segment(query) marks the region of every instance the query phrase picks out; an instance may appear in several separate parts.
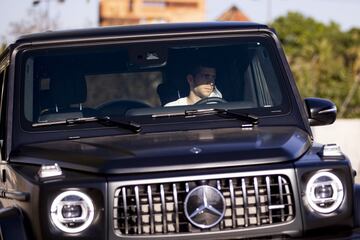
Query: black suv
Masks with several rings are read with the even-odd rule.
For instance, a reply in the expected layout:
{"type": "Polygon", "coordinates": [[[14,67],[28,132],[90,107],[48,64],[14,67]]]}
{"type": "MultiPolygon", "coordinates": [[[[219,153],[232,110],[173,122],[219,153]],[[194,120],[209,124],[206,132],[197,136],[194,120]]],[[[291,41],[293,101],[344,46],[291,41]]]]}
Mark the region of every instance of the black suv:
{"type": "Polygon", "coordinates": [[[328,100],[315,98],[301,99],[279,41],[274,32],[266,26],[252,23],[195,23],[191,24],[167,24],[117,27],[41,33],[23,36],[5,50],[0,59],[1,100],[0,229],[1,239],[175,239],[276,238],[308,237],[349,239],[359,237],[356,231],[359,213],[355,199],[358,192],[350,162],[335,145],[314,144],[310,126],[332,124],[336,117],[336,106],[328,100]]]}

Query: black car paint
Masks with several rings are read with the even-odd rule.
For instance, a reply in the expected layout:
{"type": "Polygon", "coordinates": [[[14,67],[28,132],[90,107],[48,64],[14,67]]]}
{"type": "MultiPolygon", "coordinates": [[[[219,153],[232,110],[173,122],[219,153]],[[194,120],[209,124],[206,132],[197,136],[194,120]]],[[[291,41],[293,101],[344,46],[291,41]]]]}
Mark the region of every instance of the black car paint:
{"type": "Polygon", "coordinates": [[[305,132],[293,127],[266,127],[252,129],[241,128],[237,129],[230,128],[226,129],[184,131],[180,132],[169,132],[105,137],[88,138],[73,140],[66,140],[26,145],[18,149],[11,162],[17,163],[40,164],[59,163],[62,167],[82,171],[104,174],[128,174],[142,172],[171,171],[189,168],[212,168],[222,166],[240,166],[266,164],[293,161],[300,158],[310,148],[310,140],[305,132]],[[200,149],[200,153],[194,153],[190,150],[195,146],[200,149]]]}
{"type": "MultiPolygon", "coordinates": [[[[139,39],[145,43],[153,43],[159,38],[163,41],[186,39],[190,40],[195,38],[205,39],[213,35],[220,39],[230,39],[238,34],[244,34],[247,36],[254,36],[258,35],[271,37],[270,42],[274,45],[272,48],[278,61],[285,79],[292,79],[292,75],[281,47],[274,33],[263,25],[258,25],[250,23],[243,23],[241,29],[236,30],[237,23],[208,23],[207,28],[203,28],[202,24],[177,24],[167,25],[161,24],[152,26],[160,32],[156,35],[145,26],[139,26],[115,28],[106,28],[91,30],[84,30],[83,35],[76,31],[64,31],[60,33],[38,34],[29,35],[19,39],[18,45],[14,51],[21,50],[27,46],[22,40],[32,40],[30,49],[61,47],[66,46],[79,47],[85,44],[92,45],[94,41],[102,41],[97,45],[106,44],[131,44],[135,39],[139,39]],[[63,44],[53,39],[59,39],[67,44],[63,44]],[[86,37],[93,32],[93,38],[86,37]],[[172,34],[167,33],[172,30],[172,34]]],[[[51,140],[58,140],[66,138],[83,137],[92,137],[119,134],[119,130],[107,129],[102,129],[99,131],[87,131],[86,127],[82,132],[80,128],[76,129],[66,128],[67,131],[60,131],[56,134],[49,135],[47,130],[42,134],[41,129],[35,129],[37,134],[30,132],[21,121],[22,119],[21,112],[19,104],[11,106],[13,99],[9,99],[10,108],[14,106],[14,111],[8,114],[14,114],[14,118],[20,120],[7,123],[12,127],[8,128],[8,135],[14,135],[13,140],[6,149],[6,157],[13,149],[17,149],[20,146],[35,142],[41,142],[51,140]]],[[[271,125],[295,125],[302,129],[312,136],[310,128],[307,123],[307,114],[304,107],[294,107],[297,106],[303,106],[300,96],[296,87],[294,81],[287,81],[283,83],[290,93],[289,98],[290,109],[285,113],[272,117],[268,117],[260,119],[262,126],[271,125]],[[291,114],[287,113],[291,110],[291,114]]],[[[208,122],[207,126],[199,124],[194,126],[193,121],[185,121],[177,119],[172,123],[168,121],[166,124],[160,124],[162,121],[155,121],[144,118],[139,122],[143,127],[142,132],[149,132],[170,131],[175,128],[180,131],[185,130],[213,128],[222,128],[225,120],[208,122]],[[184,124],[177,124],[181,122],[184,124]]],[[[21,90],[18,85],[14,94],[14,99],[21,99],[21,90]]],[[[21,70],[17,72],[15,84],[20,84],[21,80],[20,77],[22,73],[21,70]]],[[[229,126],[237,126],[233,121],[227,121],[229,126]]],[[[22,55],[19,54],[18,59],[20,63],[22,55]]],[[[52,128],[54,131],[62,129],[60,128],[52,128]]],[[[12,93],[11,88],[8,92],[12,93]]]]}
{"type": "MultiPolygon", "coordinates": [[[[113,183],[119,181],[137,182],[155,179],[172,180],[191,177],[201,178],[210,175],[234,174],[247,172],[286,171],[294,172],[290,181],[298,191],[294,196],[298,215],[290,229],[286,226],[273,230],[268,230],[267,235],[286,234],[293,236],[307,235],[314,230],[327,233],[323,228],[350,229],[353,225],[353,216],[358,213],[353,208],[353,174],[350,163],[345,156],[338,159],[325,159],[318,155],[323,146],[314,144],[308,120],[308,115],[296,87],[279,41],[271,30],[264,25],[248,23],[199,23],[195,24],[185,24],[142,26],[59,32],[28,35],[20,38],[1,56],[11,60],[8,79],[13,79],[5,83],[6,95],[6,131],[2,149],[2,161],[0,165],[2,190],[10,191],[14,190],[29,196],[22,200],[1,196],[1,207],[6,207],[0,214],[0,224],[5,240],[8,233],[15,234],[17,239],[119,239],[112,233],[110,220],[113,183]],[[220,121],[200,127],[185,123],[178,126],[180,131],[170,131],[172,126],[145,125],[145,130],[139,134],[130,134],[124,130],[100,128],[96,131],[88,132],[84,129],[55,129],[52,134],[47,131],[29,132],[23,129],[20,122],[19,100],[20,92],[19,83],[20,73],[17,69],[16,59],[21,56],[21,50],[28,49],[64,46],[99,45],[111,42],[151,41],[156,41],[160,38],[226,37],[243,33],[255,34],[267,34],[273,38],[277,48],[280,65],[284,68],[282,72],[288,80],[287,87],[290,93],[291,111],[285,116],[261,119],[259,126],[247,128],[239,128],[238,119],[227,120],[226,129],[220,121]],[[51,201],[60,191],[79,188],[95,198],[96,206],[96,219],[89,229],[78,234],[65,234],[54,228],[48,215],[48,209],[51,201]],[[338,211],[329,216],[314,213],[301,203],[304,195],[303,185],[312,173],[323,169],[330,169],[340,175],[347,190],[344,201],[338,211]],[[40,165],[56,162],[63,168],[64,172],[62,176],[46,180],[39,179],[37,172],[40,165]],[[16,234],[11,228],[4,229],[3,220],[10,224],[9,211],[15,218],[15,224],[21,224],[16,234]],[[194,147],[200,148],[201,152],[196,154],[189,151],[194,147]]],[[[224,233],[191,234],[190,239],[239,237],[239,232],[230,232],[224,233]]],[[[256,231],[242,233],[244,237],[258,237],[256,231]]],[[[357,235],[356,230],[353,235],[345,233],[339,239],[344,236],[355,239],[357,235]]],[[[165,238],[174,238],[174,236],[161,236],[165,238]]],[[[186,235],[176,237],[182,239],[186,235]]]]}

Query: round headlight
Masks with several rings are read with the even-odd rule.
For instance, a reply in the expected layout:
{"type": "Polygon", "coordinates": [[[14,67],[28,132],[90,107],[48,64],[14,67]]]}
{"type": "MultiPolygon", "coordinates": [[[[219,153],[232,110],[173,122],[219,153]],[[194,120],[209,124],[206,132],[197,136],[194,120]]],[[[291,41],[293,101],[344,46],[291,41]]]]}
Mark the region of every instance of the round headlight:
{"type": "Polygon", "coordinates": [[[311,208],[318,212],[323,213],[330,213],[337,209],[340,205],[343,199],[344,195],[344,190],[343,185],[340,180],[335,174],[328,172],[318,172],[311,177],[307,184],[306,189],[306,198],[311,208]]]}
{"type": "Polygon", "coordinates": [[[90,225],[94,218],[94,206],[92,200],[85,194],[81,192],[77,191],[67,191],[60,194],[56,197],[52,203],[50,212],[52,221],[56,227],[65,232],[70,233],[77,233],[84,230],[90,225]]]}

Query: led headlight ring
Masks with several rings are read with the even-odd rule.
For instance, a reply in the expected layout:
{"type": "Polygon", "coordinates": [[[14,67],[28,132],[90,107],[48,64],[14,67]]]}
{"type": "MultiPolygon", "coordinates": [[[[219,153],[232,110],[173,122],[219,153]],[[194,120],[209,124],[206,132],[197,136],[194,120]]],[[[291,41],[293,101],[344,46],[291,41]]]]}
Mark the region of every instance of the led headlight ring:
{"type": "Polygon", "coordinates": [[[307,183],[306,188],[306,198],[311,208],[317,212],[326,214],[335,211],[341,204],[343,200],[344,196],[344,188],[342,183],[338,177],[334,174],[329,172],[318,172],[311,177],[307,183]]]}
{"type": "Polygon", "coordinates": [[[89,196],[81,192],[77,191],[67,191],[60,194],[56,197],[52,203],[50,211],[51,218],[55,226],[64,232],[69,233],[77,233],[82,231],[86,229],[92,222],[94,218],[94,206],[92,201],[89,196]]]}

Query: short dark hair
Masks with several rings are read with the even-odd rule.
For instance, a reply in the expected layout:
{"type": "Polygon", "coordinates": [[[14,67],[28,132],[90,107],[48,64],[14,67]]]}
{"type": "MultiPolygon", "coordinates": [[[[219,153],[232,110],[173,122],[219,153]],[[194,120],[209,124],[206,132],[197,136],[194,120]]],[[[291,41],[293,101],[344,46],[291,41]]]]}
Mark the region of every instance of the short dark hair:
{"type": "Polygon", "coordinates": [[[203,60],[205,61],[200,61],[193,63],[190,69],[189,73],[194,76],[195,76],[200,72],[201,68],[212,68],[216,69],[216,66],[214,62],[207,60],[203,60]]]}

